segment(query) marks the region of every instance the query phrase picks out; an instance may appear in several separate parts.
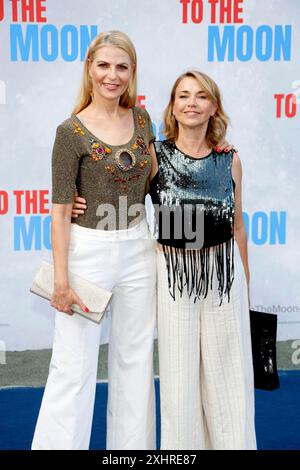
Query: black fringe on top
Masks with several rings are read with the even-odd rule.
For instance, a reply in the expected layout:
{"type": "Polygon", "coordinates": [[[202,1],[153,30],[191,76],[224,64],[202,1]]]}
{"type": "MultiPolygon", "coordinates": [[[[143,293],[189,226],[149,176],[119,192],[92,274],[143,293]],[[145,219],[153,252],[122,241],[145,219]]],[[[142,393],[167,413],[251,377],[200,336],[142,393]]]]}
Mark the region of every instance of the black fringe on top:
{"type": "Polygon", "coordinates": [[[176,290],[178,290],[181,298],[185,287],[189,296],[194,296],[194,303],[197,299],[206,298],[209,288],[212,289],[214,270],[216,273],[218,284],[218,291],[220,299],[220,306],[222,303],[223,297],[227,295],[229,303],[230,299],[230,291],[234,278],[234,238],[213,247],[203,248],[200,250],[187,250],[177,248],[162,244],[168,272],[168,284],[170,294],[175,301],[176,295],[176,290]],[[211,264],[211,257],[213,261],[211,264]]]}

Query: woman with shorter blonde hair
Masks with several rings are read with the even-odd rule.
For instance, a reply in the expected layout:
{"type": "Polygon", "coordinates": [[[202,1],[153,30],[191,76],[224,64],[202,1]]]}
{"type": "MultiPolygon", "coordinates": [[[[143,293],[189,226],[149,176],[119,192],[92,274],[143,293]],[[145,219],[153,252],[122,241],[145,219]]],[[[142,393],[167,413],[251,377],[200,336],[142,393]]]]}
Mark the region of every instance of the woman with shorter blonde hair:
{"type": "Polygon", "coordinates": [[[166,141],[154,142],[153,166],[151,174],[151,194],[156,213],[158,247],[157,251],[158,321],[161,416],[161,449],[219,449],[256,449],[254,419],[254,394],[247,286],[249,279],[246,233],[242,213],[241,187],[242,171],[240,159],[234,151],[217,153],[213,147],[224,140],[229,120],[224,111],[218,86],[209,76],[197,71],[188,71],[177,79],[172,89],[170,100],[164,115],[166,141]]]}
{"type": "Polygon", "coordinates": [[[110,305],[111,327],[109,342],[108,375],[107,449],[155,449],[155,411],[153,369],[153,344],[156,306],[154,241],[150,237],[145,215],[144,199],[151,166],[150,144],[154,139],[151,122],[147,111],[136,107],[136,79],[137,61],[134,47],[128,36],[117,30],[98,35],[91,44],[86,56],[79,99],[71,116],[58,126],[53,150],[52,167],[52,223],[51,234],[54,263],[54,290],[51,304],[56,310],[53,350],[48,378],[31,449],[48,450],[85,450],[89,448],[95,394],[101,326],[72,313],[72,304],[78,304],[85,313],[87,307],[69,285],[69,271],[113,293],[110,305]],[[75,190],[86,200],[87,210],[81,218],[70,220],[75,190]],[[137,208],[128,214],[128,207],[137,208]]]}

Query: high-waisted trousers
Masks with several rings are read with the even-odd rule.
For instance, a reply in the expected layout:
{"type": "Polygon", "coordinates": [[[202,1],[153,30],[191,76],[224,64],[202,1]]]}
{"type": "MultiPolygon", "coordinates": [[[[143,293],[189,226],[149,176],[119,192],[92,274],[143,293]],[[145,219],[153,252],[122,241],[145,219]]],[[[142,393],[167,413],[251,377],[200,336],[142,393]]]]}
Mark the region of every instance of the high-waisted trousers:
{"type": "MultiPolygon", "coordinates": [[[[79,275],[103,288],[111,290],[113,294],[110,306],[111,316],[111,329],[109,343],[108,372],[107,438],[107,449],[155,449],[155,402],[153,372],[153,344],[155,324],[156,300],[156,275],[155,242],[148,237],[148,226],[145,220],[137,226],[127,230],[113,231],[105,231],[89,229],[72,224],[69,257],[69,271],[79,275]]],[[[31,449],[89,449],[95,393],[101,325],[96,324],[76,314],[70,316],[64,313],[56,312],[53,350],[48,377],[31,449]]]]}
{"type": "Polygon", "coordinates": [[[244,271],[237,245],[235,245],[235,273],[230,295],[230,303],[225,296],[221,305],[216,280],[205,299],[195,301],[184,292],[182,298],[178,292],[175,302],[169,293],[166,263],[162,251],[157,252],[158,288],[158,328],[161,408],[161,449],[221,450],[238,449],[256,449],[254,418],[254,392],[249,313],[247,289],[244,271]]]}

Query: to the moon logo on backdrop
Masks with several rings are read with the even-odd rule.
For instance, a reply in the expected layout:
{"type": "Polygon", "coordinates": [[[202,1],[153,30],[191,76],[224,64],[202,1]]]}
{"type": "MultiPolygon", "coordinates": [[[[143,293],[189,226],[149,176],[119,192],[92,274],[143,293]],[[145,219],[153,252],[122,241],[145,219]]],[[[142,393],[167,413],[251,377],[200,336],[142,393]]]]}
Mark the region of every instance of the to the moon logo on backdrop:
{"type": "Polygon", "coordinates": [[[209,22],[208,31],[208,62],[222,62],[226,60],[230,62],[238,61],[245,62],[255,59],[264,62],[272,60],[277,61],[291,61],[292,37],[292,25],[261,25],[256,28],[244,24],[243,14],[244,4],[244,0],[179,0],[182,5],[182,22],[185,24],[191,22],[199,25],[205,19],[206,7],[209,22]]]}
{"type": "MultiPolygon", "coordinates": [[[[66,24],[61,27],[51,24],[44,24],[48,21],[46,15],[47,9],[46,0],[26,0],[28,1],[11,0],[9,14],[11,15],[10,34],[10,57],[13,62],[17,61],[26,62],[31,61],[35,62],[43,60],[43,61],[50,62],[60,59],[67,62],[71,62],[79,59],[83,62],[87,50],[91,42],[98,33],[98,27],[95,25],[78,25],[66,24]]],[[[3,2],[0,1],[0,20],[3,19],[5,14],[3,2]]]]}

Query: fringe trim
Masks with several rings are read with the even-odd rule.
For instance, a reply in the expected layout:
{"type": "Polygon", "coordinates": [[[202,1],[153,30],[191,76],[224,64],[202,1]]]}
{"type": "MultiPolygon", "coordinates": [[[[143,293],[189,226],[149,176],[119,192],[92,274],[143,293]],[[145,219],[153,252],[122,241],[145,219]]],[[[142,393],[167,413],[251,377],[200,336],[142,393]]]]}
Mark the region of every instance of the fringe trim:
{"type": "Polygon", "coordinates": [[[175,301],[176,295],[176,290],[178,290],[181,298],[185,287],[189,296],[194,296],[194,303],[198,299],[207,297],[208,289],[212,289],[214,270],[216,273],[218,284],[218,291],[220,299],[220,306],[222,303],[223,297],[227,295],[229,303],[230,299],[230,291],[234,278],[234,237],[226,242],[212,247],[203,248],[200,250],[188,250],[180,249],[166,245],[162,245],[168,272],[168,284],[170,294],[175,301]],[[213,254],[210,253],[213,249],[213,254]]]}

